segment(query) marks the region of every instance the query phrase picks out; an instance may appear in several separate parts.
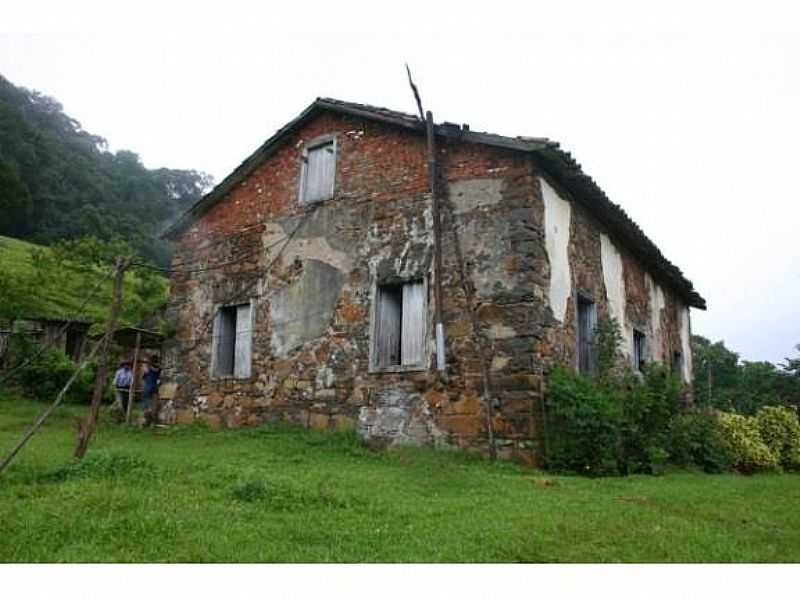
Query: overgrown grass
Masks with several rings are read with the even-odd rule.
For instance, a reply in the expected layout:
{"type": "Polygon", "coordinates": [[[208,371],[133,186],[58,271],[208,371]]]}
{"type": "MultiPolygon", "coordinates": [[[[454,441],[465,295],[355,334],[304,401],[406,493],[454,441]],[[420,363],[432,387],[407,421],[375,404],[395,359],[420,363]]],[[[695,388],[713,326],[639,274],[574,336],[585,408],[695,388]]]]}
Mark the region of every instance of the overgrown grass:
{"type": "MultiPolygon", "coordinates": [[[[654,562],[800,561],[800,476],[790,474],[746,476],[674,472],[661,477],[641,476],[595,479],[550,476],[505,462],[493,464],[461,453],[415,449],[380,453],[367,450],[353,435],[311,432],[280,426],[213,433],[199,426],[150,431],[103,423],[83,464],[70,459],[75,438],[74,421],[86,408],[65,405],[0,479],[0,562],[439,562],[654,562]]],[[[0,395],[0,452],[6,452],[43,406],[0,395]]]]}

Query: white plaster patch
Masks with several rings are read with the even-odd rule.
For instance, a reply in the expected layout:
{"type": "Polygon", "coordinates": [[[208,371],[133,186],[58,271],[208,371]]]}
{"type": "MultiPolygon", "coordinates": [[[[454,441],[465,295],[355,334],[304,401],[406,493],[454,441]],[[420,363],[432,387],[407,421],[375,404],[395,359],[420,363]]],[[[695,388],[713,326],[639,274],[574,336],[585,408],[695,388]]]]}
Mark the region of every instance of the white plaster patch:
{"type": "MultiPolygon", "coordinates": [[[[346,253],[332,248],[325,237],[314,237],[312,238],[295,238],[288,243],[282,254],[286,263],[291,262],[296,257],[302,260],[312,259],[324,262],[335,268],[347,273],[352,269],[353,259],[346,253]]],[[[280,226],[272,224],[267,226],[263,235],[263,242],[269,259],[281,251],[286,234],[280,226]]]]}
{"type": "Polygon", "coordinates": [[[632,328],[628,325],[626,317],[626,296],[622,258],[618,250],[607,235],[601,233],[601,258],[604,282],[609,306],[610,316],[618,321],[622,338],[622,351],[626,357],[630,357],[633,343],[633,337],[632,328]]]}
{"type": "Polygon", "coordinates": [[[682,358],[683,378],[686,383],[691,383],[693,379],[692,357],[690,341],[690,311],[689,307],[683,307],[680,313],[680,330],[682,358]]]}
{"type": "Polygon", "coordinates": [[[502,199],[502,188],[505,180],[498,178],[482,178],[476,179],[454,181],[449,184],[451,202],[454,214],[459,215],[471,212],[480,208],[498,205],[502,199]]]}
{"type": "Polygon", "coordinates": [[[650,323],[650,333],[652,341],[650,345],[651,354],[651,358],[658,362],[664,362],[663,343],[663,337],[661,325],[661,318],[662,312],[666,305],[664,294],[662,288],[656,283],[653,280],[649,273],[645,273],[645,283],[649,293],[650,323]]]}
{"type": "Polygon", "coordinates": [[[508,365],[510,361],[510,357],[504,356],[496,356],[492,358],[491,371],[500,371],[504,369],[508,365]]]}
{"type": "Polygon", "coordinates": [[[499,324],[494,324],[490,326],[487,332],[489,338],[494,339],[508,339],[516,337],[516,331],[511,327],[505,325],[499,324]]]}
{"type": "Polygon", "coordinates": [[[322,365],[318,369],[315,382],[317,390],[332,388],[335,381],[335,375],[332,369],[326,365],[322,365]]]}
{"type": "Polygon", "coordinates": [[[556,191],[549,185],[545,179],[540,177],[540,181],[544,206],[545,240],[547,253],[550,265],[550,277],[549,296],[550,306],[554,316],[560,322],[564,322],[567,307],[571,292],[571,273],[568,254],[568,248],[570,236],[571,212],[571,206],[569,202],[560,197],[556,191]]]}

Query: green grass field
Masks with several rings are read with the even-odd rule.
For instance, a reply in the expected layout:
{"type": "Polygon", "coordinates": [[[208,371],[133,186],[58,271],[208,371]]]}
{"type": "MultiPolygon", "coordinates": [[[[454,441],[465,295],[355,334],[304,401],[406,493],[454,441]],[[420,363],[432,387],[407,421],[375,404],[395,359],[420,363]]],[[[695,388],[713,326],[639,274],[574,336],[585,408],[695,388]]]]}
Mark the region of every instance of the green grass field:
{"type": "MultiPolygon", "coordinates": [[[[660,562],[799,561],[800,553],[800,475],[734,476],[676,472],[664,476],[593,479],[548,475],[505,462],[491,463],[459,453],[416,449],[380,453],[365,449],[352,435],[310,432],[284,427],[265,427],[215,433],[194,427],[149,431],[103,423],[83,464],[70,460],[75,438],[75,419],[86,411],[85,407],[62,407],[0,478],[0,562],[660,562]]],[[[0,394],[0,451],[4,455],[44,406],[0,394]]]]}

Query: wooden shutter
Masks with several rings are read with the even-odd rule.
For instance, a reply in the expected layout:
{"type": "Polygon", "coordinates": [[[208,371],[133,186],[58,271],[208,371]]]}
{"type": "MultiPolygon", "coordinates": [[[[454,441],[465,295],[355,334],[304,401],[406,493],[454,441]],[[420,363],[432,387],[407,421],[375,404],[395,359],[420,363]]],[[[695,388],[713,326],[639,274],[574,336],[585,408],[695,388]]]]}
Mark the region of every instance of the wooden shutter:
{"type": "Polygon", "coordinates": [[[400,365],[400,348],[403,296],[401,289],[396,286],[382,286],[378,288],[377,309],[376,340],[375,348],[376,354],[376,365],[381,366],[400,365]]]}
{"type": "Polygon", "coordinates": [[[248,304],[236,306],[236,323],[234,357],[234,376],[242,378],[250,377],[251,371],[251,342],[252,338],[251,317],[251,306],[248,304]]]}
{"type": "Polygon", "coordinates": [[[592,373],[595,367],[594,346],[594,331],[596,327],[596,305],[590,301],[578,298],[578,363],[579,371],[583,373],[592,373]]]}
{"type": "Polygon", "coordinates": [[[597,371],[597,351],[595,335],[597,324],[597,307],[595,303],[591,302],[588,305],[587,348],[588,357],[587,358],[588,372],[593,373],[597,371]]]}
{"type": "Polygon", "coordinates": [[[233,345],[235,334],[235,312],[229,307],[224,307],[219,310],[217,317],[215,341],[216,347],[216,352],[215,375],[230,375],[233,371],[233,345]]]}
{"type": "Polygon", "coordinates": [[[420,365],[423,361],[424,350],[425,312],[425,303],[424,286],[422,282],[413,282],[403,285],[402,304],[402,340],[401,344],[402,354],[402,365],[420,365]]]}
{"type": "Polygon", "coordinates": [[[308,203],[321,201],[332,197],[335,174],[335,151],[333,141],[311,148],[307,153],[303,196],[303,201],[308,203]]]}

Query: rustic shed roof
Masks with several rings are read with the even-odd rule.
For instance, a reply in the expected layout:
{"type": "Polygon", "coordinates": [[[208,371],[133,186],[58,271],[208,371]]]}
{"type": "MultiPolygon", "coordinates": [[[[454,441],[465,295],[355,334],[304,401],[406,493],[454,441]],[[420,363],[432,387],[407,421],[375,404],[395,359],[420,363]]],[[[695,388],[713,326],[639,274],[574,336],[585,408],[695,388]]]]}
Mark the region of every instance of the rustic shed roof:
{"type": "MultiPolygon", "coordinates": [[[[435,125],[436,136],[534,154],[541,167],[602,223],[608,228],[610,234],[631,250],[644,265],[649,268],[655,277],[679,294],[691,306],[705,310],[707,304],[680,269],[665,258],[657,247],[619,205],[612,202],[590,176],[584,173],[579,163],[557,143],[546,138],[512,137],[476,131],[450,123],[435,125]]],[[[417,116],[384,108],[326,98],[318,98],[293,120],[280,129],[210,192],[202,198],[164,232],[163,237],[175,238],[249,175],[252,171],[282,145],[287,134],[322,111],[330,111],[384,123],[424,134],[426,125],[417,116]]]]}
{"type": "Polygon", "coordinates": [[[136,345],[136,338],[138,333],[140,341],[139,347],[147,349],[160,348],[164,340],[164,336],[158,332],[134,327],[123,327],[118,329],[114,333],[114,340],[117,344],[126,348],[134,348],[136,345]]]}

